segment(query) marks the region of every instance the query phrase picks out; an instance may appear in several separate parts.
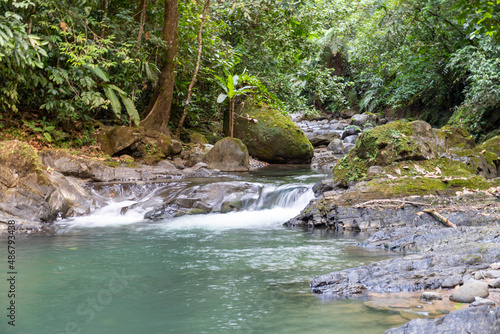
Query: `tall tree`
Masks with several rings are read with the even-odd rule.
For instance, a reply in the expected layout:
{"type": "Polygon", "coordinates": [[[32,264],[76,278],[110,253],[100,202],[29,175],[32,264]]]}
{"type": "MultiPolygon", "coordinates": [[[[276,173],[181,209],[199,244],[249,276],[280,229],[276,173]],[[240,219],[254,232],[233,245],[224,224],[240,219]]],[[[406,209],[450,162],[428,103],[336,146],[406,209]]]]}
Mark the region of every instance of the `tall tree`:
{"type": "Polygon", "coordinates": [[[168,135],[168,125],[173,95],[175,76],[175,60],[178,48],[178,0],[165,0],[164,17],[164,22],[162,32],[162,38],[165,44],[164,49],[164,56],[162,68],[158,80],[156,88],[148,107],[148,115],[145,119],[141,121],[141,125],[151,130],[155,130],[168,135]]]}

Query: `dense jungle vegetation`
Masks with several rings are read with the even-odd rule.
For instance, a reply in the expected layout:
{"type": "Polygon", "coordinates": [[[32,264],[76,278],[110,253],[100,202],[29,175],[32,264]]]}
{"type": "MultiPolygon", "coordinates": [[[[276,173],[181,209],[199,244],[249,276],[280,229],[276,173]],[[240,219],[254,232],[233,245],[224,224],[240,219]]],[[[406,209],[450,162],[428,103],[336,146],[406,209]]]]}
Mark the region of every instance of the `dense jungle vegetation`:
{"type": "Polygon", "coordinates": [[[0,126],[3,138],[34,136],[42,143],[69,146],[92,145],[95,128],[102,124],[143,125],[162,132],[175,133],[185,109],[186,117],[180,127],[205,129],[208,138],[222,136],[222,115],[231,105],[237,110],[243,100],[250,98],[270,104],[286,113],[296,112],[337,114],[348,109],[426,120],[437,126],[449,123],[465,127],[478,139],[497,134],[500,121],[500,0],[341,0],[337,1],[315,0],[164,0],[117,1],[113,0],[0,0],[0,126]]]}

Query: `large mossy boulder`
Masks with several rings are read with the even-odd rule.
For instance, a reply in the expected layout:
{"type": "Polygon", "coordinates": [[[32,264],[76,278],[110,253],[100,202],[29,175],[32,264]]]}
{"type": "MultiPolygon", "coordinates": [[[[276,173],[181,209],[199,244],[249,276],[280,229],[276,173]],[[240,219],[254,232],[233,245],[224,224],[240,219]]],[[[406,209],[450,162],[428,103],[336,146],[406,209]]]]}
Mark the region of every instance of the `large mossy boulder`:
{"type": "Polygon", "coordinates": [[[156,131],[147,130],[143,127],[122,127],[115,127],[100,134],[98,138],[99,143],[103,152],[111,156],[119,156],[123,154],[127,154],[137,158],[143,159],[147,163],[152,163],[157,162],[171,155],[173,150],[172,138],[156,131]]]}
{"type": "Polygon", "coordinates": [[[232,172],[249,171],[249,155],[247,147],[243,143],[242,141],[236,138],[230,138],[228,137],[218,141],[210,151],[204,156],[203,161],[208,164],[209,168],[216,169],[227,172],[232,172]]]}
{"type": "Polygon", "coordinates": [[[407,173],[411,176],[419,174],[422,169],[432,174],[442,170],[443,176],[446,170],[450,177],[459,175],[463,177],[477,175],[488,178],[492,178],[497,176],[498,161],[497,156],[489,146],[495,146],[495,137],[489,142],[475,148],[473,139],[464,129],[448,126],[441,129],[434,129],[428,123],[421,121],[409,122],[394,122],[366,131],[358,138],[354,147],[337,165],[334,170],[335,179],[345,184],[351,181],[358,181],[365,178],[369,167],[374,166],[384,167],[386,173],[391,172],[399,175],[407,173]],[[415,165],[421,166],[415,170],[415,165]]]}
{"type": "Polygon", "coordinates": [[[285,116],[279,111],[264,105],[247,104],[244,108],[241,113],[243,117],[236,117],[236,121],[234,131],[234,136],[240,139],[247,147],[250,155],[261,160],[272,163],[306,164],[310,162],[313,156],[314,151],[313,147],[302,130],[295,125],[292,120],[285,116]]]}

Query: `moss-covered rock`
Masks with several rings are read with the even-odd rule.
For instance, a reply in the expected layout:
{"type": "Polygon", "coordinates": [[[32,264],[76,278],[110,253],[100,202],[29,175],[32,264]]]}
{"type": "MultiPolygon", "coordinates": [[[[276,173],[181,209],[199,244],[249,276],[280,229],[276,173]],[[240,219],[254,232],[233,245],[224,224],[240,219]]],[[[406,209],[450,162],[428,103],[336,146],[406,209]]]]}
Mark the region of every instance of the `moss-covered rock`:
{"type": "Polygon", "coordinates": [[[208,144],[208,141],[205,136],[197,132],[194,132],[189,135],[190,142],[196,144],[208,144]]]}
{"type": "MultiPolygon", "coordinates": [[[[464,129],[448,126],[441,129],[433,129],[428,123],[420,121],[412,122],[394,122],[365,131],[357,140],[354,148],[337,165],[334,170],[336,179],[346,184],[350,181],[356,181],[365,177],[370,166],[387,166],[404,161],[420,161],[436,159],[444,155],[449,156],[452,161],[451,151],[456,151],[471,150],[474,146],[474,140],[464,129]]],[[[478,163],[469,170],[471,174],[482,165],[478,163]]]]}
{"type": "Polygon", "coordinates": [[[234,132],[235,137],[241,139],[248,149],[250,155],[264,161],[272,163],[310,163],[313,156],[314,151],[313,147],[301,129],[300,129],[287,117],[280,112],[263,105],[247,104],[241,113],[244,117],[237,117],[234,132]]]}

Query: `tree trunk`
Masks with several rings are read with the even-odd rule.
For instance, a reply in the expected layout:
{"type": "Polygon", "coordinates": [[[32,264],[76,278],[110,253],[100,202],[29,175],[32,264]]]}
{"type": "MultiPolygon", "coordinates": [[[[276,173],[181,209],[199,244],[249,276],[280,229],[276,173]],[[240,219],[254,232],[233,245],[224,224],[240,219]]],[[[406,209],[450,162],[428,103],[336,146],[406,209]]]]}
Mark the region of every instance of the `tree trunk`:
{"type": "MultiPolygon", "coordinates": [[[[106,20],[108,14],[109,0],[104,0],[102,4],[103,13],[103,21],[106,20]]],[[[104,38],[105,34],[105,25],[103,24],[101,28],[100,38],[104,38]]]]}
{"type": "Polygon", "coordinates": [[[146,9],[148,2],[147,0],[142,0],[141,3],[143,7],[141,8],[140,15],[139,25],[140,24],[137,40],[137,51],[141,50],[140,49],[140,44],[142,37],[143,31],[144,33],[144,28],[146,17],[146,9]]]}
{"type": "Polygon", "coordinates": [[[229,136],[232,137],[234,136],[234,122],[235,114],[234,116],[235,102],[235,98],[232,98],[230,101],[230,110],[229,125],[230,127],[229,132],[230,130],[229,136]]]}
{"type": "Polygon", "coordinates": [[[140,22],[141,18],[141,14],[143,10],[146,6],[145,4],[147,0],[140,0],[138,6],[133,15],[133,17],[134,21],[139,22],[140,22]]]}
{"type": "Polygon", "coordinates": [[[165,0],[164,23],[162,33],[162,37],[168,46],[164,51],[164,59],[163,64],[156,88],[148,107],[149,113],[147,117],[141,121],[141,125],[151,130],[155,130],[165,134],[169,134],[168,125],[173,95],[175,76],[175,61],[178,45],[177,37],[178,21],[178,0],[165,0]]]}
{"type": "Polygon", "coordinates": [[[188,88],[188,93],[183,112],[181,119],[180,119],[176,134],[176,138],[180,138],[181,131],[188,112],[188,107],[191,98],[193,86],[194,86],[199,69],[201,59],[202,49],[202,35],[203,27],[205,23],[206,19],[206,13],[210,3],[210,0],[206,0],[204,5],[203,14],[198,33],[198,51],[197,60],[195,68],[191,82],[188,88]]]}

